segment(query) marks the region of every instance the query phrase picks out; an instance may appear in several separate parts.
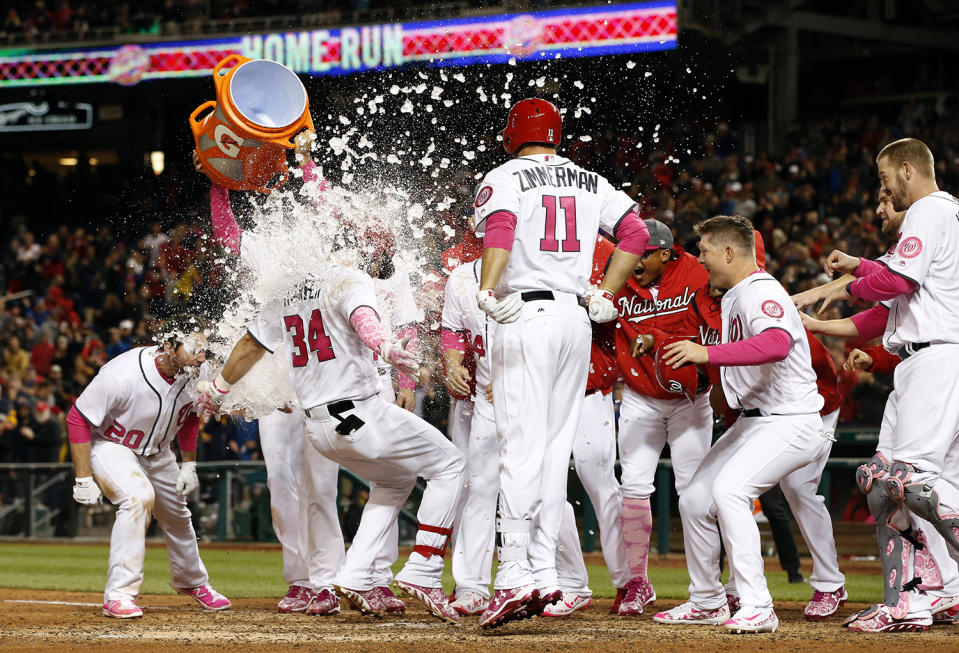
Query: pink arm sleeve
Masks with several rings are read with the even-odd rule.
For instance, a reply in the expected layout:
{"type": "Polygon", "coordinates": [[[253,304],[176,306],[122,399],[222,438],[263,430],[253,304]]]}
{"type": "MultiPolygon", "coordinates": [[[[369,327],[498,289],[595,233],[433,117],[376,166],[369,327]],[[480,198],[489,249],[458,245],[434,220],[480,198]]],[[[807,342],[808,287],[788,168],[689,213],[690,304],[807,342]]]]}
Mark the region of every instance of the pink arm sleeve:
{"type": "Polygon", "coordinates": [[[177,437],[180,450],[190,452],[195,451],[197,447],[199,428],[199,416],[192,412],[187,415],[186,420],[177,432],[177,437]]]}
{"type": "Polygon", "coordinates": [[[645,223],[639,216],[638,212],[634,209],[620,220],[614,235],[618,242],[617,248],[627,253],[636,255],[644,253],[649,244],[649,233],[645,223]]]}
{"type": "Polygon", "coordinates": [[[515,235],[516,216],[508,211],[497,211],[486,218],[486,229],[483,242],[484,248],[498,248],[511,251],[515,235]]]}
{"type": "Polygon", "coordinates": [[[858,278],[876,273],[885,268],[882,264],[864,257],[860,257],[860,262],[853,275],[858,278]]]}
{"type": "MultiPolygon", "coordinates": [[[[406,350],[412,353],[415,353],[418,343],[415,326],[408,326],[401,329],[397,332],[397,338],[410,337],[406,350]]],[[[400,389],[415,389],[415,382],[400,370],[398,373],[398,382],[400,389]]]]}
{"type": "Polygon", "coordinates": [[[877,305],[865,311],[855,314],[850,318],[854,324],[862,339],[869,340],[873,338],[881,336],[884,332],[888,321],[889,309],[881,304],[877,305]]]}
{"type": "Polygon", "coordinates": [[[66,420],[69,442],[74,443],[89,443],[91,440],[91,429],[89,424],[76,409],[74,405],[67,414],[66,420]]]}
{"type": "Polygon", "coordinates": [[[375,311],[370,306],[361,306],[354,310],[350,318],[350,323],[353,329],[368,348],[378,354],[381,345],[386,339],[386,335],[379,318],[375,311]]]}
{"type": "Polygon", "coordinates": [[[892,299],[900,295],[907,294],[917,289],[916,283],[894,273],[884,266],[882,269],[874,273],[859,278],[849,284],[849,293],[854,297],[869,301],[879,301],[892,299]]]}
{"type": "Polygon", "coordinates": [[[726,343],[707,347],[710,366],[735,366],[758,365],[776,362],[783,360],[788,356],[792,343],[792,339],[788,332],[779,328],[771,328],[761,333],[742,341],[726,343]]]}
{"type": "Polygon", "coordinates": [[[210,206],[213,234],[216,241],[235,254],[239,254],[240,237],[241,231],[237,223],[230,204],[229,190],[218,184],[212,183],[210,193],[210,206]]]}
{"type": "Polygon", "coordinates": [[[448,329],[442,329],[441,334],[441,349],[443,353],[450,350],[456,350],[465,356],[466,350],[466,343],[462,333],[455,332],[448,329]]]}

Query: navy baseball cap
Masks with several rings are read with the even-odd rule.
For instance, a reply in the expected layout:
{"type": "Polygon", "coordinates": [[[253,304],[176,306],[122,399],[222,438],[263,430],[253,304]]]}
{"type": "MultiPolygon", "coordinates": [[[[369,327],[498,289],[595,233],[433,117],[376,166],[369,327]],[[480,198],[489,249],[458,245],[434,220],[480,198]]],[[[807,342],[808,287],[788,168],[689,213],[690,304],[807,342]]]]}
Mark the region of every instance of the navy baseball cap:
{"type": "Polygon", "coordinates": [[[650,252],[661,249],[672,249],[674,243],[671,231],[664,223],[655,219],[646,219],[645,221],[649,234],[649,243],[645,252],[650,252]]]}

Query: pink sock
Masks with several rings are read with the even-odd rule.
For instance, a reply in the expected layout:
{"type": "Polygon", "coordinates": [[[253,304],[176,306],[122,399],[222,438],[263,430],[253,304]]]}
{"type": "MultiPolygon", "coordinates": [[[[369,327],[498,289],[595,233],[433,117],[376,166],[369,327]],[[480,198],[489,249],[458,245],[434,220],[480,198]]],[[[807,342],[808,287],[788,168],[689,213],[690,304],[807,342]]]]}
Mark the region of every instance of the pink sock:
{"type": "Polygon", "coordinates": [[[650,537],[652,529],[652,517],[649,499],[624,498],[622,504],[621,519],[626,556],[631,576],[646,578],[650,537]]]}

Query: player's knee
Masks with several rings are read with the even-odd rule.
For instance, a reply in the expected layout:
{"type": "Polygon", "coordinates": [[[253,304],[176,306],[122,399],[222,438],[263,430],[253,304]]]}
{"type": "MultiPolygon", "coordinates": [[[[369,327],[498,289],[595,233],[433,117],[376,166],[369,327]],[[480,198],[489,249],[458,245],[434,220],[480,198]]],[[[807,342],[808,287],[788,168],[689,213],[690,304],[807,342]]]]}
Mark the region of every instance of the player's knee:
{"type": "Polygon", "coordinates": [[[710,505],[713,503],[711,489],[708,485],[701,483],[692,483],[680,494],[678,504],[680,512],[686,516],[693,516],[699,514],[706,514],[710,505]]]}
{"type": "Polygon", "coordinates": [[[122,501],[120,502],[119,509],[129,510],[137,517],[149,519],[152,515],[155,503],[155,493],[151,485],[145,485],[143,486],[134,488],[127,491],[122,501]]]}
{"type": "Polygon", "coordinates": [[[713,482],[711,490],[712,501],[716,506],[718,511],[730,510],[734,510],[744,506],[750,506],[753,497],[749,496],[741,483],[723,478],[718,478],[713,482]]]}

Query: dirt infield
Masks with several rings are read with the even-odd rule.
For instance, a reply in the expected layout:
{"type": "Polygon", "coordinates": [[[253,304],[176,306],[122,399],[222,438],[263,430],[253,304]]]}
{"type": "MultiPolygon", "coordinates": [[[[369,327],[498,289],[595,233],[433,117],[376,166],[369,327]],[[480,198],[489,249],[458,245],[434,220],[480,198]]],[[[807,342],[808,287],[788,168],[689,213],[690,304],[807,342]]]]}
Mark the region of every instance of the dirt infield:
{"type": "MultiPolygon", "coordinates": [[[[730,635],[715,627],[667,627],[651,622],[652,611],[638,618],[623,618],[607,615],[610,600],[598,600],[587,610],[565,620],[538,619],[517,623],[484,634],[474,616],[453,627],[440,624],[414,603],[406,616],[374,619],[346,610],[338,616],[325,618],[275,614],[275,600],[258,599],[236,600],[232,610],[222,613],[203,613],[185,597],[145,595],[139,601],[145,612],[144,618],[121,622],[100,616],[100,594],[0,590],[0,646],[4,651],[33,649],[46,651],[99,650],[169,651],[175,649],[195,651],[258,650],[442,651],[532,650],[537,651],[697,651],[701,653],[744,651],[860,651],[878,637],[895,638],[897,648],[905,650],[921,648],[925,651],[959,651],[959,626],[935,628],[926,633],[865,636],[847,632],[839,626],[839,620],[816,624],[803,621],[800,603],[776,605],[782,626],[772,635],[730,635]]],[[[674,606],[677,601],[656,601],[657,609],[674,606]]],[[[847,614],[859,606],[846,606],[841,614],[847,614]]]]}

